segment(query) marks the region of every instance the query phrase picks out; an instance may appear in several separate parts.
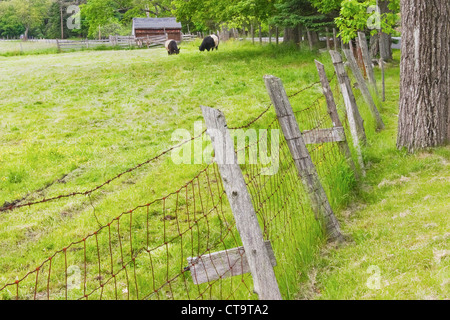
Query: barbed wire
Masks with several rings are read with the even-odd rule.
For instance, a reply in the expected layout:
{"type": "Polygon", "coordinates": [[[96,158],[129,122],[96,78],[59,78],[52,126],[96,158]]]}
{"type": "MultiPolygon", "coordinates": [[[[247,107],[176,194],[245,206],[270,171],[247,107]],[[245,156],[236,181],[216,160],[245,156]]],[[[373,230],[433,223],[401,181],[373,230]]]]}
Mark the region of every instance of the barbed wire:
{"type": "MultiPolygon", "coordinates": [[[[23,276],[0,287],[0,299],[166,299],[248,299],[254,295],[250,274],[229,277],[237,269],[243,269],[243,258],[230,261],[229,250],[240,247],[241,243],[216,163],[210,163],[196,173],[194,177],[175,190],[144,204],[123,212],[105,224],[99,226],[96,230],[58,250],[23,276]],[[197,263],[210,264],[214,270],[213,275],[206,273],[206,282],[200,282],[201,270],[196,268],[197,263]],[[226,267],[208,258],[219,249],[224,250],[224,261],[228,260],[226,267]],[[74,279],[73,267],[80,272],[74,279]]],[[[281,284],[283,295],[288,296],[295,290],[302,268],[323,237],[319,222],[308,205],[307,196],[285,139],[281,135],[278,148],[279,164],[276,174],[264,174],[267,164],[242,164],[241,168],[266,240],[270,241],[277,260],[276,277],[292,277],[291,281],[281,284]]],[[[333,181],[326,178],[334,175],[333,168],[337,166],[342,157],[335,143],[308,146],[312,159],[328,192],[332,189],[333,181]]],[[[330,115],[317,98],[309,105],[294,112],[302,122],[302,130],[316,130],[328,125],[330,115]]],[[[259,121],[267,127],[266,132],[280,129],[276,116],[269,112],[271,104],[243,126],[228,129],[248,128],[259,121]]],[[[173,150],[175,146],[158,155],[127,170],[89,191],[76,194],[89,194],[124,174],[136,169],[173,150]]],[[[267,134],[256,141],[246,143],[242,149],[235,150],[236,153],[259,144],[272,136],[267,134]]],[[[317,84],[317,82],[289,96],[293,98],[317,84]]],[[[181,143],[178,147],[203,135],[206,129],[201,135],[181,143]]]]}

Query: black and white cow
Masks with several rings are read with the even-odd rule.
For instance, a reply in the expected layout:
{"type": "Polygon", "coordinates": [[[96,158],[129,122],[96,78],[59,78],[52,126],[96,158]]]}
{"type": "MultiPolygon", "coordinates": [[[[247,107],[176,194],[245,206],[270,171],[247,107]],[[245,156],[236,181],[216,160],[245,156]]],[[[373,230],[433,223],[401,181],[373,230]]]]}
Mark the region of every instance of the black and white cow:
{"type": "Polygon", "coordinates": [[[165,47],[168,53],[168,55],[175,54],[179,54],[180,48],[177,47],[177,44],[175,40],[170,39],[165,42],[165,47]]]}
{"type": "Polygon", "coordinates": [[[204,38],[202,43],[199,48],[200,51],[204,51],[206,49],[207,51],[214,50],[214,49],[218,50],[219,40],[219,38],[215,35],[214,34],[204,38]]]}

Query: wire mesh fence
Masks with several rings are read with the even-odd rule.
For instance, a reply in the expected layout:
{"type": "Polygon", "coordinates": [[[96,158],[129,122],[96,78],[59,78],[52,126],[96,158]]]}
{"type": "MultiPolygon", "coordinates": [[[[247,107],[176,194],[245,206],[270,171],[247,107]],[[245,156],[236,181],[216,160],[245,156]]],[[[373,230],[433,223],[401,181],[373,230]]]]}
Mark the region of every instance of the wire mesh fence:
{"type": "MultiPolygon", "coordinates": [[[[231,258],[231,250],[242,245],[217,165],[213,162],[202,166],[196,175],[182,186],[167,194],[122,213],[86,236],[54,252],[34,267],[31,262],[17,271],[17,278],[0,285],[0,299],[209,299],[257,299],[251,274],[244,272],[245,252],[238,250],[238,259],[231,258]],[[192,269],[194,265],[217,253],[222,252],[227,268],[213,262],[214,276],[206,275],[206,281],[199,281],[192,269]]],[[[235,150],[265,240],[270,241],[276,260],[275,272],[283,299],[295,298],[296,289],[318,247],[325,239],[321,220],[315,217],[307,194],[272,106],[268,105],[260,114],[243,125],[229,128],[235,136],[244,135],[235,150]]],[[[336,142],[307,145],[327,195],[338,203],[339,196],[346,192],[351,175],[336,142]]],[[[318,90],[317,82],[289,96],[300,128],[304,132],[333,127],[324,99],[318,90]]],[[[110,184],[123,175],[149,164],[190,142],[205,137],[203,133],[125,171],[89,190],[69,193],[28,203],[16,203],[3,207],[0,211],[11,211],[65,198],[91,194],[110,184]]],[[[337,83],[334,88],[337,94],[337,83]]]]}

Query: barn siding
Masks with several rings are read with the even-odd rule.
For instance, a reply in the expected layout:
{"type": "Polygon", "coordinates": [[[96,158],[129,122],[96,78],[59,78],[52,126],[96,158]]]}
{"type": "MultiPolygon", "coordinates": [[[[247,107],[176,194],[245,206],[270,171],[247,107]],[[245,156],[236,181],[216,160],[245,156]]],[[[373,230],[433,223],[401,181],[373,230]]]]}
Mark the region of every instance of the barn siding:
{"type": "MultiPolygon", "coordinates": [[[[135,36],[138,37],[155,36],[160,35],[164,35],[164,29],[135,29],[135,36]]],[[[167,29],[166,27],[165,32],[167,33],[168,39],[172,39],[177,41],[181,41],[182,40],[181,29],[167,29]]]]}

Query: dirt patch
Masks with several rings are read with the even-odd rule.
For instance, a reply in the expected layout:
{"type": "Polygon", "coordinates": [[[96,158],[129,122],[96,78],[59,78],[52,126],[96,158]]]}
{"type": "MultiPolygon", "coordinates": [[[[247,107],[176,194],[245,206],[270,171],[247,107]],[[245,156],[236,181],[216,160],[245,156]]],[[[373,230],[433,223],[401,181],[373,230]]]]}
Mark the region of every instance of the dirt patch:
{"type": "Polygon", "coordinates": [[[317,269],[313,268],[309,273],[308,276],[309,280],[306,283],[302,284],[300,289],[299,294],[296,299],[299,300],[313,300],[317,298],[317,297],[321,295],[321,291],[320,290],[316,285],[317,269]]]}
{"type": "Polygon", "coordinates": [[[444,259],[449,256],[450,256],[450,250],[433,250],[433,255],[436,263],[438,264],[444,259]]]}
{"type": "Polygon", "coordinates": [[[379,188],[386,186],[400,185],[408,182],[412,179],[411,178],[403,176],[402,175],[399,179],[391,181],[386,179],[382,180],[378,185],[378,189],[379,188]]]}

